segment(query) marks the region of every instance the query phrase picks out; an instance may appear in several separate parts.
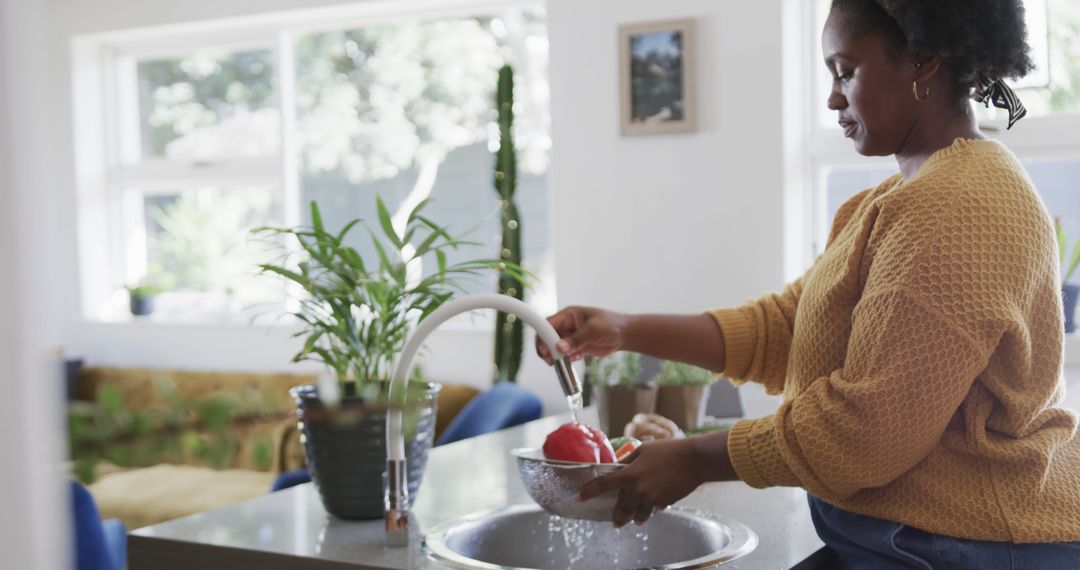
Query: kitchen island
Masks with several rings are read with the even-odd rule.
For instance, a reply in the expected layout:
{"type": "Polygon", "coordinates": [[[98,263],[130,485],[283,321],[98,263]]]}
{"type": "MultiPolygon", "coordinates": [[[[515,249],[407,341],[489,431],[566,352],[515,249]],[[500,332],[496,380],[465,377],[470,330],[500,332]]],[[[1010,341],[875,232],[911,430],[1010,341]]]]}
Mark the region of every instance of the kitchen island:
{"type": "MultiPolygon", "coordinates": [[[[226,570],[254,568],[261,570],[318,569],[353,570],[380,569],[436,569],[444,567],[426,558],[421,548],[423,531],[468,514],[518,504],[533,504],[520,481],[512,449],[518,447],[539,447],[548,433],[569,419],[568,413],[544,418],[524,425],[432,449],[413,510],[412,540],[408,548],[385,547],[382,520],[358,522],[340,520],[326,513],[316,491],[310,483],[223,508],[135,530],[129,537],[129,569],[134,570],[226,570]]],[[[760,541],[754,552],[729,564],[742,570],[814,567],[822,546],[811,524],[805,491],[789,488],[755,490],[740,482],[706,484],[678,504],[718,514],[746,524],[758,534],[760,541]]],[[[586,421],[596,426],[595,410],[586,409],[586,421]]]]}

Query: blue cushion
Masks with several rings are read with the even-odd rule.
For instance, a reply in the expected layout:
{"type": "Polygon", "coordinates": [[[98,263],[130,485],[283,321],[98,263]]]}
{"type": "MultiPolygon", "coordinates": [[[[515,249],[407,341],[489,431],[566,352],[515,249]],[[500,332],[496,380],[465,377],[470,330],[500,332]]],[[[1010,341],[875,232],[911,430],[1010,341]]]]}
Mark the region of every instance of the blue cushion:
{"type": "Polygon", "coordinates": [[[127,534],[126,527],[122,521],[117,519],[109,519],[102,521],[102,529],[104,534],[107,550],[111,553],[115,570],[123,570],[126,566],[126,538],[127,534]]]}
{"type": "Polygon", "coordinates": [[[280,473],[276,478],[272,485],[271,492],[275,492],[301,484],[306,483],[311,481],[311,476],[307,469],[298,469],[280,473]]]}
{"type": "Polygon", "coordinates": [[[122,570],[126,561],[126,530],[122,522],[115,520],[102,522],[99,512],[90,493],[81,485],[73,481],[71,485],[75,546],[75,569],[80,570],[122,570]]]}
{"type": "Polygon", "coordinates": [[[535,395],[514,383],[508,382],[498,382],[490,389],[474,397],[459,413],[441,435],[435,445],[441,445],[514,426],[540,418],[542,414],[542,404],[535,395]]]}

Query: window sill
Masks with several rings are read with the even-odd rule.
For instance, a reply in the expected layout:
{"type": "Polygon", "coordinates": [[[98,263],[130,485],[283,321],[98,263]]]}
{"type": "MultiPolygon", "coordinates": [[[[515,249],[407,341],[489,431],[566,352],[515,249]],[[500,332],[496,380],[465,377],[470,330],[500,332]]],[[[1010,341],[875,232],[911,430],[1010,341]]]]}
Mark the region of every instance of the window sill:
{"type": "MultiPolygon", "coordinates": [[[[199,328],[208,327],[233,330],[250,329],[273,331],[298,331],[301,327],[297,320],[290,315],[279,310],[268,309],[256,312],[157,312],[144,316],[136,316],[126,312],[116,312],[97,318],[83,318],[85,324],[140,328],[199,328]]],[[[443,331],[466,334],[491,334],[494,329],[494,311],[475,311],[453,317],[438,327],[443,331]]]]}
{"type": "Polygon", "coordinates": [[[1063,361],[1065,366],[1080,366],[1080,331],[1074,333],[1066,334],[1064,338],[1064,344],[1063,361]]]}

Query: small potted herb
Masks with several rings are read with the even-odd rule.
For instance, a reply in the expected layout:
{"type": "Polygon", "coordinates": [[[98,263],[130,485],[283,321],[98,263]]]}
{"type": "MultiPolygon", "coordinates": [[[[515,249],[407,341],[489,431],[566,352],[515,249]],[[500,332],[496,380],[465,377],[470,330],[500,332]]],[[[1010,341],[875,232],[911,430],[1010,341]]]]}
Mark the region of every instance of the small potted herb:
{"type": "Polygon", "coordinates": [[[1074,318],[1078,296],[1080,296],[1080,285],[1070,284],[1069,280],[1080,264],[1080,239],[1073,243],[1070,256],[1068,249],[1066,232],[1059,218],[1055,218],[1055,226],[1057,238],[1062,287],[1062,295],[1064,311],[1064,329],[1066,333],[1075,332],[1076,326],[1074,318]]]}
{"type": "Polygon", "coordinates": [[[601,428],[611,437],[621,436],[626,425],[637,413],[652,413],[656,402],[657,386],[653,383],[641,379],[641,359],[639,354],[632,352],[619,352],[607,357],[594,359],[590,362],[586,372],[587,379],[596,396],[601,428]]]}
{"type": "MultiPolygon", "coordinates": [[[[415,207],[399,235],[383,202],[377,198],[378,226],[372,227],[356,219],[333,231],[325,227],[317,203],[310,203],[311,226],[288,228],[257,228],[255,233],[287,238],[296,248],[280,262],[260,264],[261,272],[283,278],[301,293],[293,315],[302,326],[295,335],[305,341],[292,361],[316,361],[326,366],[325,382],[293,388],[308,465],[327,512],[346,519],[380,518],[383,514],[383,475],[386,460],[385,429],[389,401],[388,382],[396,358],[416,324],[462,289],[460,280],[488,271],[508,271],[524,280],[518,266],[498,260],[474,260],[448,265],[445,253],[464,244],[421,213],[426,200],[415,207]],[[365,229],[378,258],[366,259],[346,241],[351,231],[365,229]],[[419,260],[434,264],[425,278],[413,269],[419,260]]],[[[433,437],[438,384],[411,381],[404,402],[394,403],[404,410],[409,497],[415,499],[433,437]]]]}
{"type": "Polygon", "coordinates": [[[657,396],[656,413],[672,420],[684,431],[694,430],[700,427],[705,415],[705,406],[707,402],[711,385],[716,379],[709,371],[692,365],[673,361],[664,361],[654,379],[655,383],[659,386],[657,396]]]}
{"type": "Polygon", "coordinates": [[[137,316],[144,316],[152,314],[154,310],[154,302],[157,295],[163,292],[163,287],[156,283],[148,279],[143,279],[138,284],[125,286],[129,294],[129,306],[131,314],[137,316]]]}

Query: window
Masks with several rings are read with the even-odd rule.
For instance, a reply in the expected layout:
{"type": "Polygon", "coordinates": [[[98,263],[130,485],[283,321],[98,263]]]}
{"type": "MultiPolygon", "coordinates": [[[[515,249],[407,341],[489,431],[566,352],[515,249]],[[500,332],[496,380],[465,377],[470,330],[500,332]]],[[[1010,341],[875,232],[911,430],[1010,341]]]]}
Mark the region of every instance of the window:
{"type": "MultiPolygon", "coordinates": [[[[395,218],[405,216],[413,205],[430,196],[429,218],[448,224],[453,233],[470,232],[475,245],[448,252],[448,262],[497,256],[500,226],[497,195],[492,186],[497,135],[494,124],[493,90],[497,69],[507,60],[515,67],[515,141],[519,151],[519,181],[516,200],[523,215],[523,258],[535,265],[546,265],[548,213],[546,190],[547,152],[550,147],[546,75],[546,29],[540,12],[516,10],[494,17],[429,20],[330,30],[300,35],[297,39],[297,129],[302,168],[300,174],[301,202],[314,200],[330,206],[324,215],[328,224],[339,225],[354,217],[375,219],[373,195],[379,192],[395,218]]],[[[353,245],[364,255],[374,256],[374,250],[363,234],[356,233],[353,245]]],[[[495,274],[488,281],[468,283],[469,292],[495,291],[495,274]]]]}
{"type": "MultiPolygon", "coordinates": [[[[308,224],[308,202],[319,201],[327,224],[337,227],[354,218],[373,219],[376,192],[397,216],[425,198],[433,198],[426,215],[478,244],[454,252],[462,258],[499,256],[499,200],[492,183],[498,136],[493,99],[498,67],[509,62],[515,69],[515,129],[525,265],[545,282],[552,283],[547,190],[550,115],[548,98],[546,17],[541,8],[517,4],[500,7],[489,4],[482,10],[459,9],[457,14],[373,13],[360,6],[298,17],[186,27],[171,33],[129,31],[75,43],[88,54],[101,53],[106,64],[95,70],[103,96],[101,113],[101,135],[107,142],[102,187],[90,209],[101,212],[104,240],[84,240],[82,256],[109,261],[83,273],[104,294],[84,299],[88,317],[110,319],[125,316],[123,286],[147,281],[166,289],[158,299],[158,319],[262,315],[285,300],[283,284],[257,274],[257,262],[270,259],[281,244],[259,242],[249,234],[254,226],[308,224]]],[[[495,276],[468,285],[471,291],[495,291],[495,276]]],[[[361,232],[352,233],[361,254],[375,255],[361,232]]],[[[532,300],[542,306],[553,305],[549,290],[540,289],[532,300]]]]}
{"type": "Polygon", "coordinates": [[[235,302],[250,304],[280,299],[283,290],[271,282],[255,278],[254,264],[270,253],[248,238],[248,230],[258,225],[282,223],[280,172],[265,167],[281,160],[280,123],[275,89],[273,49],[264,45],[233,49],[208,48],[165,56],[122,56],[117,58],[118,93],[130,95],[119,109],[121,157],[112,177],[120,203],[120,225],[125,283],[149,282],[169,292],[160,299],[163,312],[225,311],[235,302]],[[228,181],[222,172],[228,168],[232,173],[228,181]]]}
{"type": "MultiPolygon", "coordinates": [[[[1051,214],[1061,219],[1070,235],[1080,235],[1080,188],[1074,184],[1080,175],[1080,137],[1076,134],[1080,124],[1080,3],[1069,0],[1025,0],[1029,40],[1038,69],[1022,81],[1013,83],[1030,114],[1007,133],[1004,128],[1005,112],[977,106],[977,115],[987,135],[997,137],[1020,157],[1051,214]]],[[[823,249],[834,212],[844,201],[860,191],[875,186],[898,170],[892,158],[869,158],[859,156],[839,131],[835,113],[827,109],[826,102],[832,80],[822,62],[820,35],[832,1],[818,0],[810,7],[800,6],[808,35],[800,39],[807,48],[801,53],[810,54],[813,73],[808,73],[803,83],[814,95],[804,99],[813,105],[807,111],[806,145],[806,160],[810,198],[807,202],[806,247],[801,255],[804,267],[823,249]]]]}
{"type": "MultiPolygon", "coordinates": [[[[1024,0],[1028,30],[1028,39],[1036,69],[1026,77],[1016,82],[1014,86],[1028,111],[1028,117],[1044,117],[1062,113],[1080,113],[1080,4],[1073,0],[1024,0]]],[[[995,108],[985,109],[980,106],[980,119],[1000,124],[1007,119],[1007,112],[995,108]]]]}

